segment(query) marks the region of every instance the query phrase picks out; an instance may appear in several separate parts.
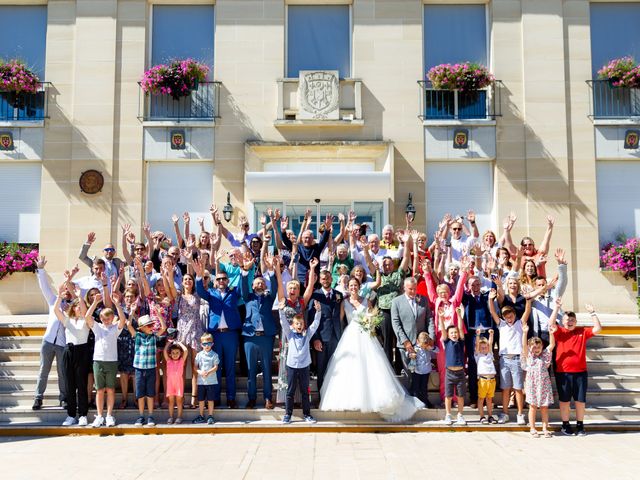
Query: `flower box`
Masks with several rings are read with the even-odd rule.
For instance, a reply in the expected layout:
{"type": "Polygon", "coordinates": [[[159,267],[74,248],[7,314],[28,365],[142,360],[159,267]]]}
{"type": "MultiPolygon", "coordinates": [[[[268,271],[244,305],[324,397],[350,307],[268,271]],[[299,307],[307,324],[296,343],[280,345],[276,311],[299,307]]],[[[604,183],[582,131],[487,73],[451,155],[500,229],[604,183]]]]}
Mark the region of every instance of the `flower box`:
{"type": "Polygon", "coordinates": [[[637,65],[633,57],[627,56],[612,60],[597,71],[598,79],[603,80],[608,80],[610,87],[617,87],[640,88],[640,66],[637,65]]]}
{"type": "Polygon", "coordinates": [[[442,90],[476,91],[487,87],[495,80],[494,77],[485,66],[477,63],[467,62],[462,63],[450,64],[442,64],[432,67],[427,73],[427,77],[435,90],[442,90]]]}
{"type": "Polygon", "coordinates": [[[200,82],[205,81],[209,72],[209,67],[190,58],[180,60],[174,60],[168,64],[163,64],[155,65],[144,73],[140,82],[143,92],[155,95],[169,95],[175,100],[191,95],[192,91],[197,89],[200,82]]]}

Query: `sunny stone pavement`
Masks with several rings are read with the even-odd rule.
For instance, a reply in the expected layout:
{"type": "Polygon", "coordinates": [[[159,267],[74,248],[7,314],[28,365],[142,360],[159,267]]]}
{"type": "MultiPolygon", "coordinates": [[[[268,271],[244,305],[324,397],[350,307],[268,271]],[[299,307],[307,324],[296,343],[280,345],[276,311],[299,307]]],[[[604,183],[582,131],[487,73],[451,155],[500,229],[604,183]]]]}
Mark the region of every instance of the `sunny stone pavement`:
{"type": "Polygon", "coordinates": [[[551,439],[533,439],[523,432],[461,433],[340,434],[335,433],[303,434],[151,435],[61,437],[57,438],[0,438],[0,462],[3,479],[111,479],[212,478],[228,480],[239,479],[367,479],[452,478],[456,476],[469,479],[512,478],[562,479],[566,478],[599,479],[603,478],[638,479],[640,433],[618,434],[592,434],[584,438],[555,437],[551,439]]]}

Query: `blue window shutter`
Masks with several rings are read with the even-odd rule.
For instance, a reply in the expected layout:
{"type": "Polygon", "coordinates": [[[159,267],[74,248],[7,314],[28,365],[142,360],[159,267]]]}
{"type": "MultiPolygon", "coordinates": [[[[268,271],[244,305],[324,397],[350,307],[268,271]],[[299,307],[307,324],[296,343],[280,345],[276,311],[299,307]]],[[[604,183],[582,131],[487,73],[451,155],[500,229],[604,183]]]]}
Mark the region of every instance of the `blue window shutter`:
{"type": "Polygon", "coordinates": [[[426,71],[436,65],[444,63],[455,63],[467,61],[477,62],[486,65],[488,61],[487,48],[486,5],[437,5],[429,4],[424,6],[424,61],[426,71]]]}
{"type": "Polygon", "coordinates": [[[153,5],[152,50],[151,61],[152,65],[164,63],[177,58],[192,58],[207,65],[210,69],[209,77],[213,79],[214,53],[214,34],[215,22],[213,5],[153,5]]]}
{"type": "Polygon", "coordinates": [[[299,70],[338,70],[341,78],[347,78],[351,76],[350,21],[349,15],[350,7],[346,5],[289,5],[288,10],[287,69],[287,77],[298,77],[299,70]]]}
{"type": "Polygon", "coordinates": [[[41,80],[45,80],[46,35],[47,27],[47,5],[41,5],[26,6],[11,5],[0,6],[0,18],[2,22],[0,29],[0,59],[8,60],[14,58],[24,61],[27,66],[38,75],[41,80]]]}
{"type": "Polygon", "coordinates": [[[640,3],[605,3],[590,3],[591,45],[593,79],[597,77],[597,71],[612,59],[630,55],[640,62],[640,3]]]}

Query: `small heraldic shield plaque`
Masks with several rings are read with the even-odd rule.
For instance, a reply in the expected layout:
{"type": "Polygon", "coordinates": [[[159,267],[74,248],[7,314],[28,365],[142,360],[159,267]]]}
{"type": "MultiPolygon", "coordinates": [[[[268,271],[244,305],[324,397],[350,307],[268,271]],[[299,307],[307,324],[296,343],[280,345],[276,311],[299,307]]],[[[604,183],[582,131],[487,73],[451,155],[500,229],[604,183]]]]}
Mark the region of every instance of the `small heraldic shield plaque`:
{"type": "Polygon", "coordinates": [[[13,136],[12,132],[6,131],[0,133],[0,151],[11,151],[15,150],[15,145],[13,140],[13,136]]]}
{"type": "Polygon", "coordinates": [[[339,120],[339,72],[336,70],[328,71],[299,71],[299,77],[298,100],[299,105],[297,119],[334,120],[339,120]]]}
{"type": "Polygon", "coordinates": [[[467,149],[468,147],[469,133],[469,129],[455,129],[453,136],[453,149],[467,149]]]}
{"type": "Polygon", "coordinates": [[[625,134],[624,145],[624,149],[638,149],[640,142],[640,130],[626,130],[625,134]]]}
{"type": "Polygon", "coordinates": [[[182,150],[186,149],[185,130],[172,130],[170,134],[171,150],[182,150]]]}

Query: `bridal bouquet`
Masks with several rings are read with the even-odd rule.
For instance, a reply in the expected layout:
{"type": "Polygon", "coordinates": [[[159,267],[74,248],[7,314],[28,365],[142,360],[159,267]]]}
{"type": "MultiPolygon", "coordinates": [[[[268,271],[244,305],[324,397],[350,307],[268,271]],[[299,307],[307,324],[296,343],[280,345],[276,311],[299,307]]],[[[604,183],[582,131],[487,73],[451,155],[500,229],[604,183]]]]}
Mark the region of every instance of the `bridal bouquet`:
{"type": "Polygon", "coordinates": [[[361,329],[364,333],[368,333],[372,336],[376,336],[376,328],[381,324],[382,320],[382,316],[379,312],[377,308],[371,309],[361,312],[356,316],[354,320],[359,324],[361,329]]]}

